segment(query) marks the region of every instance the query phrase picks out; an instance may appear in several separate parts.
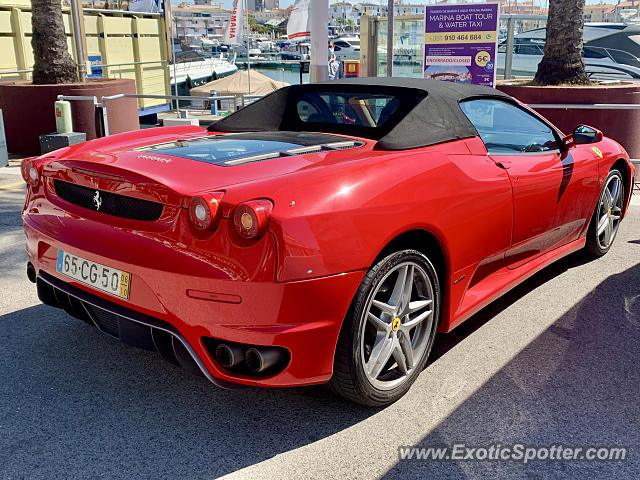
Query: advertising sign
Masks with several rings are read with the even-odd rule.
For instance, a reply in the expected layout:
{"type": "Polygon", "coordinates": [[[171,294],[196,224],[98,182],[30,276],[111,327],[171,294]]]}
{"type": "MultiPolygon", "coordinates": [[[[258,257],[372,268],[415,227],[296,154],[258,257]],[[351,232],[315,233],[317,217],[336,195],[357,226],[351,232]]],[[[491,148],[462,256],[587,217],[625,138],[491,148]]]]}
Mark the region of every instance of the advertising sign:
{"type": "Polygon", "coordinates": [[[98,66],[102,64],[102,54],[89,54],[88,57],[91,66],[91,70],[87,76],[89,78],[102,78],[103,74],[102,67],[98,66]]]}
{"type": "Polygon", "coordinates": [[[495,76],[499,3],[469,3],[463,4],[430,5],[425,7],[425,22],[424,77],[461,83],[470,83],[480,85],[495,86],[495,76]]]}

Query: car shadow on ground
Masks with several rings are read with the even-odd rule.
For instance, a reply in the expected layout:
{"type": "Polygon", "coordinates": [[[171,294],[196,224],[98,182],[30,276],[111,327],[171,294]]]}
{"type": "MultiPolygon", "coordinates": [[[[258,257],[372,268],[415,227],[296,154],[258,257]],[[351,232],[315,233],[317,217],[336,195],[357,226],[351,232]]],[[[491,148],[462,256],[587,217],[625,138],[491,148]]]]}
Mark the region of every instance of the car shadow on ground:
{"type": "MultiPolygon", "coordinates": [[[[558,444],[569,446],[624,446],[629,448],[628,460],[619,462],[536,462],[526,465],[514,462],[428,461],[400,461],[383,478],[594,478],[636,478],[640,467],[637,448],[640,443],[640,368],[640,264],[621,273],[610,276],[530,343],[420,442],[420,446],[438,446],[464,443],[468,446],[510,445],[519,442],[540,446],[558,444]]],[[[581,260],[576,256],[560,261],[476,316],[460,335],[464,337],[532,288],[581,260]]]]}
{"type": "Polygon", "coordinates": [[[545,268],[495,301],[493,302],[449,333],[437,335],[429,360],[427,367],[459,343],[472,334],[504,310],[532,291],[572,268],[578,267],[593,260],[579,251],[556,262],[545,268]]]}
{"type": "Polygon", "coordinates": [[[331,435],[368,417],[372,411],[342,401],[320,387],[281,389],[259,389],[221,390],[201,377],[193,377],[180,368],[163,361],[158,354],[126,346],[56,309],[39,305],[0,316],[0,397],[2,430],[0,434],[0,478],[7,478],[115,478],[143,476],[147,478],[214,478],[264,460],[331,435]]]}

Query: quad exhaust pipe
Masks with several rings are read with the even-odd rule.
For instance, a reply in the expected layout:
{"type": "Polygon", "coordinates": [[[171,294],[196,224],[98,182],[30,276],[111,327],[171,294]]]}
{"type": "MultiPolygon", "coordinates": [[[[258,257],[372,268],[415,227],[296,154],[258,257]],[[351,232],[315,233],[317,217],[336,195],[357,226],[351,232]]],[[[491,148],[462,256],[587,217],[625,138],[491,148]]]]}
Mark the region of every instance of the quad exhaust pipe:
{"type": "Polygon", "coordinates": [[[243,363],[252,373],[261,373],[270,368],[276,365],[285,363],[288,358],[286,350],[280,347],[272,347],[252,346],[247,349],[247,345],[219,343],[215,349],[215,357],[218,363],[223,367],[229,369],[239,366],[243,363]]]}
{"type": "MultiPolygon", "coordinates": [[[[108,332],[101,327],[90,317],[86,307],[75,297],[60,290],[38,277],[34,265],[28,261],[26,269],[27,276],[30,281],[37,284],[38,296],[43,303],[57,308],[63,308],[71,315],[81,319],[107,333],[118,338],[126,343],[157,351],[170,362],[181,366],[186,370],[195,374],[202,374],[200,367],[193,359],[191,354],[182,343],[174,335],[159,329],[147,325],[129,324],[119,325],[117,335],[108,332]]],[[[288,350],[282,347],[268,346],[253,346],[237,343],[217,343],[209,346],[205,340],[205,345],[209,352],[214,354],[215,359],[223,368],[230,369],[240,373],[251,372],[255,374],[272,374],[285,368],[290,358],[288,350]],[[268,370],[276,366],[281,367],[276,369],[268,370]]]]}
{"type": "Polygon", "coordinates": [[[224,343],[217,346],[215,352],[215,356],[218,363],[225,368],[231,368],[239,364],[245,360],[245,349],[240,345],[229,345],[224,343]]]}
{"type": "Polygon", "coordinates": [[[279,363],[284,360],[284,353],[282,349],[266,347],[252,347],[247,350],[245,355],[247,367],[255,373],[259,373],[279,363]]]}

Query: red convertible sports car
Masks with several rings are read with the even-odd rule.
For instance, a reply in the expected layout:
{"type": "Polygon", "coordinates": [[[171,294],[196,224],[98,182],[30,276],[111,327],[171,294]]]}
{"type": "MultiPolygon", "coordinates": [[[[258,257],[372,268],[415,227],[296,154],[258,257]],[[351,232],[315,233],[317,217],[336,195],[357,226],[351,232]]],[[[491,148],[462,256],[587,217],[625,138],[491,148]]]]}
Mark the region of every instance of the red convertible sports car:
{"type": "Polygon", "coordinates": [[[437,331],[447,332],[510,289],[555,260],[581,249],[596,257],[608,252],[628,207],[634,170],[624,149],[597,130],[581,124],[568,136],[518,101],[493,89],[426,80],[373,78],[336,81],[286,87],[205,128],[173,127],[142,130],[98,139],[22,162],[22,173],[29,186],[23,216],[29,262],[26,270],[44,303],[60,308],[126,343],[159,351],[165,358],[222,386],[288,386],[327,383],[337,394],[366,405],[385,405],[403,396],[425,365],[437,331]]]}

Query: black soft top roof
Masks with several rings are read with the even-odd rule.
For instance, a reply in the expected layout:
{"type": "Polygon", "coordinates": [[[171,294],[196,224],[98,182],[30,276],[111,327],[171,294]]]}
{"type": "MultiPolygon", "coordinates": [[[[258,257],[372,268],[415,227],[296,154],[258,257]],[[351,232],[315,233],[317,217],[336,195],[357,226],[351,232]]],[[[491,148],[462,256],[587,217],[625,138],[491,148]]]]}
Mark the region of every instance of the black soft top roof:
{"type": "Polygon", "coordinates": [[[422,147],[459,139],[477,136],[477,132],[458,105],[461,100],[482,97],[497,97],[512,101],[510,96],[492,88],[434,80],[411,78],[368,77],[364,78],[354,78],[285,87],[257,101],[211,125],[210,130],[224,132],[269,131],[319,131],[358,136],[377,140],[376,149],[399,150],[422,147]],[[332,123],[308,123],[301,121],[297,113],[296,104],[301,95],[313,92],[342,92],[391,94],[399,98],[400,105],[381,127],[369,127],[332,123]]]}

